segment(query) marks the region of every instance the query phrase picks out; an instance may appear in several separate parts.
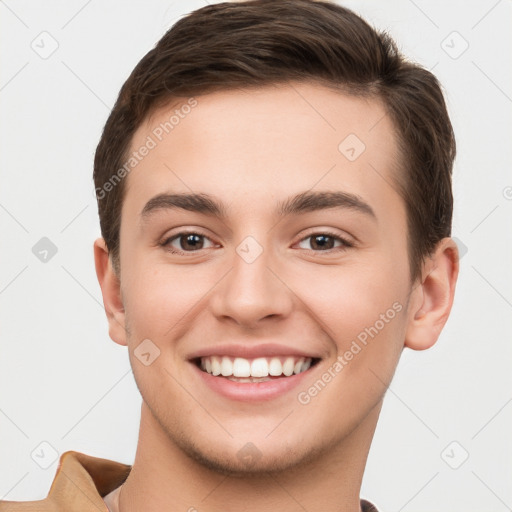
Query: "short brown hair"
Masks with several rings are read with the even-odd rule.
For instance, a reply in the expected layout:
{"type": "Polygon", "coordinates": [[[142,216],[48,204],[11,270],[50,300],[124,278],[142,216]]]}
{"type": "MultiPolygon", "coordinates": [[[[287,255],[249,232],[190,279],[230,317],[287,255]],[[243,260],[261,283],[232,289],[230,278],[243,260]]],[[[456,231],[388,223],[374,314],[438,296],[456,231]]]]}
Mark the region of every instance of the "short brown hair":
{"type": "Polygon", "coordinates": [[[140,61],[122,87],[115,105],[107,121],[96,151],[94,163],[94,180],[97,194],[101,231],[116,270],[119,271],[119,237],[124,186],[124,180],[107,187],[126,161],[133,135],[142,122],[158,108],[174,98],[205,94],[219,90],[229,90],[298,81],[315,82],[349,94],[380,99],[392,120],[401,152],[400,172],[394,178],[407,209],[409,263],[411,279],[419,278],[422,263],[442,238],[450,236],[453,205],[451,178],[455,149],[455,139],[440,86],[435,76],[418,65],[405,60],[390,37],[377,31],[355,13],[334,3],[308,0],[250,0],[242,2],[224,2],[203,7],[180,19],[140,61]]]}

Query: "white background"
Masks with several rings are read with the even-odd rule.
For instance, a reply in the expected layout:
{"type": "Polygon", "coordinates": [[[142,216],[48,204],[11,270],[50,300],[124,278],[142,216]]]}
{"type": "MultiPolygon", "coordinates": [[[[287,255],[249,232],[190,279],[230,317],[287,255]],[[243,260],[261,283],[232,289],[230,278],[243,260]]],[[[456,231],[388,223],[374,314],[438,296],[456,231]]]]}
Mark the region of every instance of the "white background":
{"type": "MultiPolygon", "coordinates": [[[[1,89],[0,218],[0,499],[29,500],[45,498],[58,464],[51,457],[53,446],[56,457],[70,449],[131,464],[135,455],[141,399],[133,379],[126,350],[110,340],[93,263],[92,242],[100,234],[92,178],[93,153],[120,87],[134,66],[179,17],[206,4],[202,1],[38,1],[6,0],[0,2],[1,89]],[[42,237],[50,238],[58,252],[44,264],[31,251],[42,237]],[[53,39],[59,44],[55,52],[44,60],[30,45],[51,49],[53,39]],[[46,470],[31,458],[32,451],[44,449],[46,470]]],[[[405,54],[435,72],[444,86],[459,148],[454,175],[455,208],[453,233],[465,247],[453,313],[437,345],[425,352],[405,351],[387,396],[368,462],[362,493],[385,512],[413,511],[461,512],[504,511],[512,508],[512,343],[510,334],[512,311],[512,174],[512,64],[511,0],[457,1],[380,1],[341,2],[357,11],[378,28],[389,30],[405,54]],[[470,457],[457,469],[450,468],[462,461],[466,451],[470,457]]]]}

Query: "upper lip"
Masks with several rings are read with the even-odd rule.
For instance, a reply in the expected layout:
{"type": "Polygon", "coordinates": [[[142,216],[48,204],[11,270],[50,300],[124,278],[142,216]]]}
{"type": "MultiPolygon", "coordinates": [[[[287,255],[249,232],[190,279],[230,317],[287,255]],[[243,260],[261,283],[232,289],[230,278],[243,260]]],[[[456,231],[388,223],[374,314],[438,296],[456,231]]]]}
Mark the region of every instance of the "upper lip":
{"type": "Polygon", "coordinates": [[[294,347],[276,344],[265,344],[253,345],[247,344],[227,344],[210,347],[206,347],[196,351],[189,355],[189,359],[195,359],[203,357],[215,356],[238,357],[248,359],[252,359],[262,357],[285,356],[293,356],[316,359],[320,358],[320,355],[294,347]]]}

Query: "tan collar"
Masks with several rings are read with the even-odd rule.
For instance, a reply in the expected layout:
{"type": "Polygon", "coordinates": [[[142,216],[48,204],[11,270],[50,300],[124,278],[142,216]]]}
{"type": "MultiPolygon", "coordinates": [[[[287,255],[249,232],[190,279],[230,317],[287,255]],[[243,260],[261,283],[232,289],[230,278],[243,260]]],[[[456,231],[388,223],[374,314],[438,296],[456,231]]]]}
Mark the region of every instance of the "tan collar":
{"type": "Polygon", "coordinates": [[[42,500],[26,502],[0,501],[0,512],[51,512],[59,510],[79,510],[83,512],[108,512],[103,497],[122,484],[127,478],[132,466],[106,459],[95,457],[76,451],[67,451],[61,455],[56,473],[47,497],[42,500]]]}

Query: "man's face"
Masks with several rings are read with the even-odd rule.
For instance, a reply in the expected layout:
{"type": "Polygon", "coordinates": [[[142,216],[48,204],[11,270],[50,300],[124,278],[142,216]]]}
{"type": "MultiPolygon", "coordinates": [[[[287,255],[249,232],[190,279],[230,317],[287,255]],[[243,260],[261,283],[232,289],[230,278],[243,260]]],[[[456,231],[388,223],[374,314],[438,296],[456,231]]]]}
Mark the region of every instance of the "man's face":
{"type": "Polygon", "coordinates": [[[240,91],[227,91],[196,97],[197,106],[181,110],[179,122],[167,134],[161,128],[188,98],[155,112],[133,137],[131,151],[156,143],[129,174],[123,207],[120,237],[121,285],[130,358],[137,384],[153,418],[154,435],[162,434],[190,455],[220,470],[255,471],[287,468],[345,444],[354,433],[377,418],[386,384],[390,381],[399,358],[410,313],[408,306],[410,292],[405,205],[393,185],[399,155],[391,121],[377,101],[353,98],[313,84],[295,84],[240,91]],[[189,200],[189,208],[171,208],[171,200],[160,195],[200,194],[221,206],[224,217],[189,200]],[[135,355],[147,351],[146,363],[159,354],[148,366],[135,355]]]}

